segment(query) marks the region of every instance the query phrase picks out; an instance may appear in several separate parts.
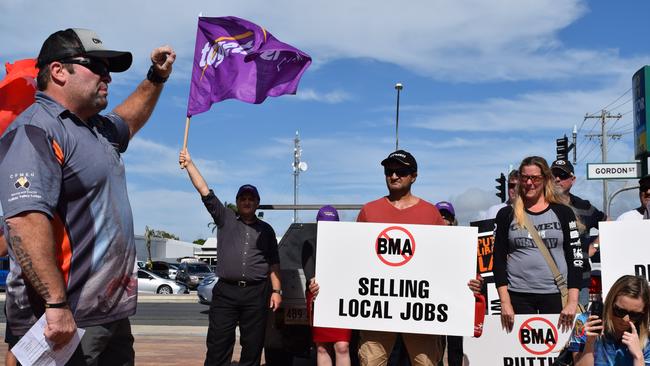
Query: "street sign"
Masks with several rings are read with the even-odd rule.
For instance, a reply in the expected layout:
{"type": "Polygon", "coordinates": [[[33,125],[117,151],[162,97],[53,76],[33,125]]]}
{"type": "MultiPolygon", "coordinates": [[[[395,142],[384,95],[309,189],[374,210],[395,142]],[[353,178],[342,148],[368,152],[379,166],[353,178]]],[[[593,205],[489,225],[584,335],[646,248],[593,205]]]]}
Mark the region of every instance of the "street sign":
{"type": "Polygon", "coordinates": [[[641,177],[641,164],[638,162],[634,162],[630,163],[601,163],[587,164],[587,179],[593,180],[600,179],[635,179],[641,177]]]}

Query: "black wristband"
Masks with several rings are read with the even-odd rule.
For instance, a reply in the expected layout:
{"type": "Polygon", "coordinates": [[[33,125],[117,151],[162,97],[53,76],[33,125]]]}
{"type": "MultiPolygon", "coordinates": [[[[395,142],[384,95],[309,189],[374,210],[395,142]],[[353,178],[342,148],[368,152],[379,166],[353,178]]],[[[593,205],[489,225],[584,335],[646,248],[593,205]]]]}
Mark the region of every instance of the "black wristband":
{"type": "Polygon", "coordinates": [[[161,84],[166,82],[168,79],[168,77],[162,77],[156,73],[156,71],[154,65],[151,65],[150,69],[148,71],[146,78],[153,83],[157,84],[161,84]]]}
{"type": "Polygon", "coordinates": [[[45,303],[45,307],[46,309],[51,308],[64,308],[68,307],[68,302],[66,301],[58,303],[45,303]]]}
{"type": "Polygon", "coordinates": [[[276,294],[282,295],[282,290],[280,289],[273,289],[272,292],[274,293],[278,293],[276,294]]]}

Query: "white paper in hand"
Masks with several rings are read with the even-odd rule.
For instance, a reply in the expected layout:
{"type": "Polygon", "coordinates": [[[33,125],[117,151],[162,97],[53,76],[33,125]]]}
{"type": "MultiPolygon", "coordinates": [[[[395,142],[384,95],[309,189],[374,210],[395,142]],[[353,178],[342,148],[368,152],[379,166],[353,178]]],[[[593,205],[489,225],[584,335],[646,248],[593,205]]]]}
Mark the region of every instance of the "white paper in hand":
{"type": "Polygon", "coordinates": [[[45,315],[43,315],[11,350],[14,355],[23,366],[63,366],[71,357],[80,342],[85,330],[79,328],[68,344],[61,348],[55,351],[44,335],[46,324],[45,315]]]}

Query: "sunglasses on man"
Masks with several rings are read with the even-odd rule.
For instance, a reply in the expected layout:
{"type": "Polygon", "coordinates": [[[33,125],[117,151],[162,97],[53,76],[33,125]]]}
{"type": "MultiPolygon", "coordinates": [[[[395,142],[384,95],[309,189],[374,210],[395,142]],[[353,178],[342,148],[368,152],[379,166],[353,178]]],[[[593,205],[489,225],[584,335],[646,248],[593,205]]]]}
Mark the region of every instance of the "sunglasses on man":
{"type": "Polygon", "coordinates": [[[95,74],[103,77],[105,76],[109,76],[108,64],[101,60],[96,58],[69,58],[58,61],[63,64],[75,64],[80,65],[85,67],[95,74]]]}
{"type": "Polygon", "coordinates": [[[555,178],[559,178],[561,180],[566,180],[572,177],[572,175],[562,170],[553,170],[552,173],[555,178]]]}
{"type": "Polygon", "coordinates": [[[412,174],[414,169],[406,167],[398,168],[392,168],[384,167],[384,170],[385,176],[390,177],[394,174],[398,176],[399,177],[404,177],[412,174]]]}
{"type": "Polygon", "coordinates": [[[613,306],[613,315],[619,318],[623,318],[627,315],[632,322],[637,322],[641,320],[645,315],[644,313],[630,311],[619,307],[615,304],[613,306]]]}

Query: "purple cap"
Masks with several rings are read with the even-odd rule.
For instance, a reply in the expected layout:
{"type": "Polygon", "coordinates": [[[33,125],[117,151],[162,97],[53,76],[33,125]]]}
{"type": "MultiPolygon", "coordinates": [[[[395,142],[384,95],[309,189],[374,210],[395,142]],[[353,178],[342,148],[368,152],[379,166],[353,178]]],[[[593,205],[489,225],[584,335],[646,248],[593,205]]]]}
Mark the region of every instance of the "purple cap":
{"type": "Polygon", "coordinates": [[[259,202],[260,198],[257,188],[254,186],[249,184],[245,184],[240,187],[237,193],[236,198],[239,198],[242,194],[247,193],[251,193],[259,202]]]}
{"type": "Polygon", "coordinates": [[[442,201],[435,204],[436,208],[440,211],[446,210],[447,211],[453,216],[455,217],[455,211],[453,206],[450,202],[444,201],[442,201]]]}
{"type": "Polygon", "coordinates": [[[337,210],[333,207],[329,205],[327,205],[320,208],[317,214],[316,220],[319,221],[339,221],[339,216],[337,210]]]}

